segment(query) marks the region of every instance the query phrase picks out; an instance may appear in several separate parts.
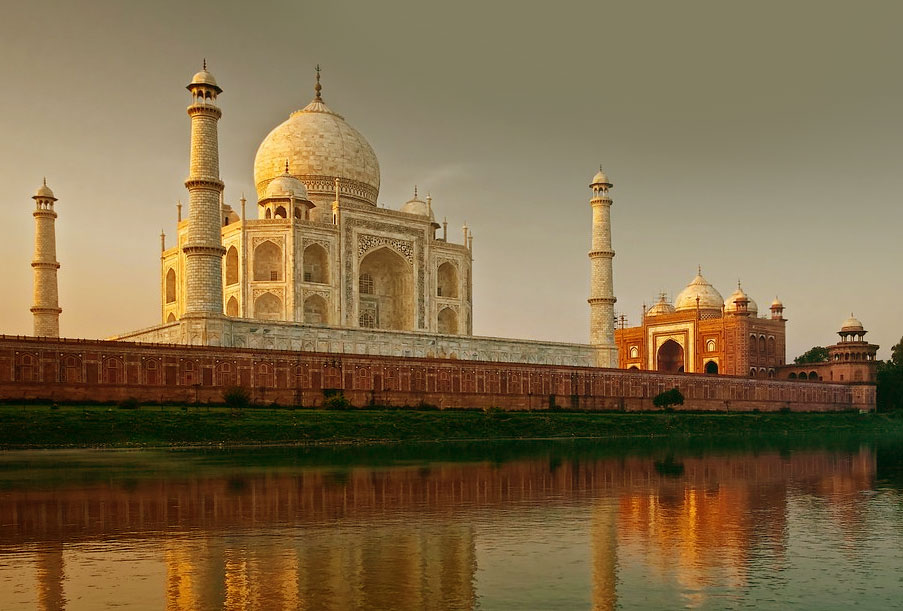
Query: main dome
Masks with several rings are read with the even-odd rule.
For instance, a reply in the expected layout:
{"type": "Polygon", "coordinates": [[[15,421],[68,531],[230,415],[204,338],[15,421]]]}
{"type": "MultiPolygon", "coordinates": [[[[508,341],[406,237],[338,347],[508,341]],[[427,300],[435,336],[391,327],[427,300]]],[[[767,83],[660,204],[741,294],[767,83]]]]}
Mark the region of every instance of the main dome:
{"type": "Polygon", "coordinates": [[[724,300],[720,293],[699,273],[690,284],[681,291],[675,301],[675,307],[676,311],[683,311],[692,310],[697,307],[697,297],[699,298],[698,305],[701,310],[715,310],[720,311],[724,304],[724,300]]]}
{"type": "Polygon", "coordinates": [[[303,182],[312,198],[334,200],[335,178],[339,179],[340,194],[344,197],[366,203],[376,205],[380,182],[380,172],[377,158],[372,148],[365,138],[339,115],[330,110],[321,99],[318,91],[315,99],[304,108],[291,114],[289,118],[270,132],[259,146],[254,163],[254,177],[258,198],[264,197],[268,183],[283,174],[286,160],[289,166],[289,173],[303,182]]]}

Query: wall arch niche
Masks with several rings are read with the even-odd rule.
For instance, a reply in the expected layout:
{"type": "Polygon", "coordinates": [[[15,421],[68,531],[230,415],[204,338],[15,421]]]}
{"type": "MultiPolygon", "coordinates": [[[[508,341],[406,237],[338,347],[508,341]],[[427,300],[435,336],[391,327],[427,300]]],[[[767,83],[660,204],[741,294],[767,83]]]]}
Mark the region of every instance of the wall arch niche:
{"type": "Polygon", "coordinates": [[[329,265],[328,254],[325,248],[319,244],[311,244],[304,249],[303,254],[303,276],[304,282],[320,283],[327,284],[330,282],[329,275],[329,265]]]}
{"type": "Polygon", "coordinates": [[[367,254],[361,261],[359,268],[359,277],[366,275],[372,280],[372,291],[369,295],[359,291],[359,313],[372,312],[374,317],[373,326],[380,329],[403,330],[414,330],[414,292],[413,269],[403,257],[388,247],[381,247],[367,254]]]}
{"type": "Polygon", "coordinates": [[[226,306],[226,315],[232,317],[239,317],[239,308],[237,299],[232,295],[228,300],[226,306]]]}
{"type": "Polygon", "coordinates": [[[167,272],[165,278],[165,302],[168,304],[176,301],[176,275],[174,269],[170,268],[167,272]]]}
{"type": "Polygon", "coordinates": [[[445,307],[438,313],[438,332],[442,334],[458,334],[458,316],[452,308],[445,307]]]}
{"type": "Polygon", "coordinates": [[[329,324],[329,318],[326,300],[321,295],[313,295],[304,300],[304,322],[314,324],[329,324]]]}
{"type": "Polygon", "coordinates": [[[263,242],[255,248],[254,253],[253,276],[255,281],[281,281],[283,264],[282,250],[278,245],[268,240],[263,242]]]}
{"type": "Polygon", "coordinates": [[[233,285],[239,283],[239,261],[238,252],[234,245],[228,249],[225,259],[225,267],[226,285],[233,285]]]}
{"type": "Polygon", "coordinates": [[[661,372],[670,373],[684,372],[684,351],[682,346],[673,340],[669,339],[662,344],[657,353],[657,370],[661,372]]]}
{"type": "Polygon", "coordinates": [[[260,295],[254,302],[255,318],[263,320],[282,320],[282,300],[277,296],[272,293],[268,292],[260,295]]]}
{"type": "Polygon", "coordinates": [[[438,267],[437,278],[437,296],[454,298],[458,298],[458,275],[456,267],[451,262],[444,262],[438,267]]]}

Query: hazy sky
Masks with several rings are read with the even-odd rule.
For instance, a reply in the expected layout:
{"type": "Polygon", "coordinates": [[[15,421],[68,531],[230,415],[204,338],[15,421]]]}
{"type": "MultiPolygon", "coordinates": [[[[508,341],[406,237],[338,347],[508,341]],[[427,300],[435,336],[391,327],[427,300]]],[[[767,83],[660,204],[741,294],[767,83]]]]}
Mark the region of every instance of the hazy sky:
{"type": "Polygon", "coordinates": [[[187,83],[205,56],[221,87],[220,155],[227,202],[236,206],[242,192],[253,198],[252,162],[258,145],[270,130],[313,97],[313,66],[322,64],[324,100],[366,136],[379,157],[382,173],[381,204],[396,208],[410,197],[414,184],[432,193],[435,212],[448,218],[456,242],[465,219],[474,232],[474,330],[475,334],[587,342],[590,221],[588,182],[601,163],[614,183],[612,212],[616,306],[634,325],[660,289],[674,295],[693,278],[697,265],[726,298],[739,278],[763,311],[777,294],[787,306],[789,359],[815,344],[833,343],[841,321],[854,311],[886,355],[903,334],[901,162],[903,83],[901,75],[903,3],[897,2],[513,2],[155,2],[4,2],[0,23],[0,202],[4,220],[0,248],[5,296],[0,302],[0,333],[31,334],[33,202],[30,198],[45,174],[59,199],[57,224],[63,336],[102,337],[159,323],[159,233],[175,234],[175,201],[185,199],[189,134],[187,83]]]}

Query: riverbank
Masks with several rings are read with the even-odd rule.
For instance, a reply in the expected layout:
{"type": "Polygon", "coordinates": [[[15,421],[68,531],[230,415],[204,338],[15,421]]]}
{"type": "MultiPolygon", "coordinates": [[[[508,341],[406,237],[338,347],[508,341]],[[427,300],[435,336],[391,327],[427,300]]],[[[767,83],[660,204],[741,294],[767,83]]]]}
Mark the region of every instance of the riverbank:
{"type": "Polygon", "coordinates": [[[248,409],[236,414],[225,408],[189,407],[144,407],[129,410],[109,406],[0,406],[0,448],[120,447],[318,443],[352,443],[382,441],[489,440],[510,439],[662,437],[686,436],[715,438],[725,436],[821,434],[828,433],[903,434],[903,418],[882,414],[836,413],[635,413],[456,411],[374,410],[327,411],[323,410],[248,409]]]}

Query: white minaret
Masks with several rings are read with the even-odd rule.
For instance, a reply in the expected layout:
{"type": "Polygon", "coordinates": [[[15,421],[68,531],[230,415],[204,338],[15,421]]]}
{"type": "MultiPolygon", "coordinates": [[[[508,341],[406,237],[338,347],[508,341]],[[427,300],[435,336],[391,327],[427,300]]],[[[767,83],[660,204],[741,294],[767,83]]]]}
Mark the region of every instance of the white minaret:
{"type": "Polygon", "coordinates": [[[589,303],[590,307],[590,344],[598,348],[598,365],[604,367],[617,367],[617,358],[614,340],[614,303],[612,261],[614,254],[611,243],[610,209],[612,202],[609,193],[612,184],[601,169],[594,177],[590,186],[592,190],[592,242],[589,257],[591,261],[591,279],[589,303]]]}
{"type": "Polygon", "coordinates": [[[33,197],[37,205],[33,214],[35,220],[35,235],[34,258],[32,263],[34,283],[33,289],[34,297],[34,306],[30,309],[34,318],[34,336],[59,337],[59,316],[61,312],[58,303],[58,288],[57,273],[60,266],[56,259],[55,234],[55,222],[57,215],[54,209],[54,204],[57,200],[52,191],[46,184],[46,178],[33,197]]]}
{"type": "Polygon", "coordinates": [[[185,255],[185,315],[223,314],[222,261],[225,250],[222,245],[221,232],[221,196],[224,186],[219,175],[218,142],[217,124],[222,114],[216,103],[217,96],[222,91],[211,74],[207,71],[205,60],[203,70],[195,75],[187,88],[192,94],[192,104],[186,109],[191,119],[190,169],[189,176],[185,183],[189,193],[189,221],[187,237],[183,247],[185,255]]]}

